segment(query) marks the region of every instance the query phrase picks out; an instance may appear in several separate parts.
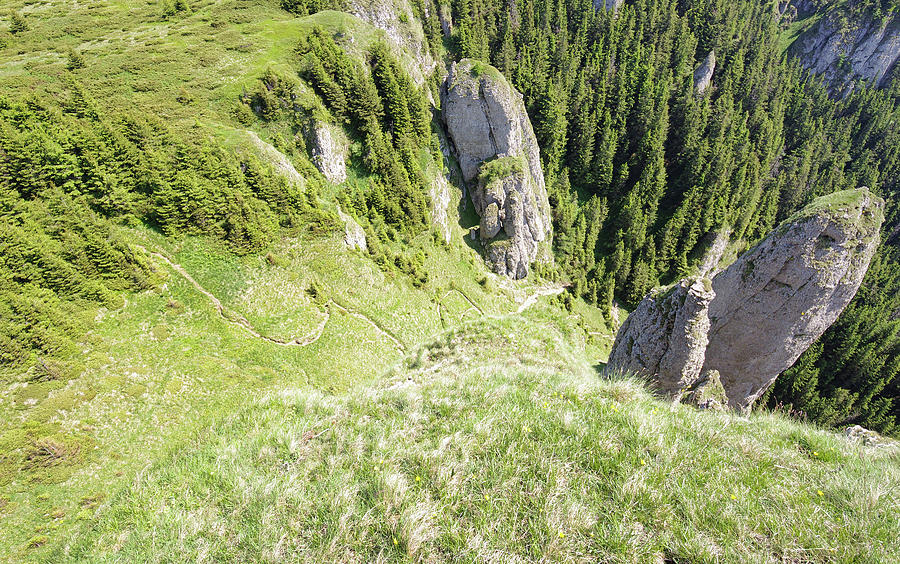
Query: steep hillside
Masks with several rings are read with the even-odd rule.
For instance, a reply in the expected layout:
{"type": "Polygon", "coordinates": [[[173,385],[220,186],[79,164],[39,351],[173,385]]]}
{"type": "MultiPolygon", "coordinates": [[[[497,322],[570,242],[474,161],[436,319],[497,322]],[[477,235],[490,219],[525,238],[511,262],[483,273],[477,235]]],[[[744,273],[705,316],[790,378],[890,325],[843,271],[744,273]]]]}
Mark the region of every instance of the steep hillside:
{"type": "Polygon", "coordinates": [[[0,2],[0,561],[181,561],[612,560],[896,560],[898,450],[889,439],[872,447],[814,426],[858,423],[891,434],[900,415],[900,272],[895,258],[900,112],[896,90],[857,89],[835,102],[820,82],[781,57],[781,29],[768,4],[719,0],[606,2],[601,10],[590,1],[216,0],[0,2]],[[735,257],[816,196],[865,185],[885,200],[884,246],[846,312],[774,386],[769,403],[789,402],[805,424],[772,414],[713,414],[659,402],[637,380],[599,376],[623,317],[652,288],[703,268],[711,247],[735,257]]]}
{"type": "Polygon", "coordinates": [[[804,1],[787,4],[781,16],[783,25],[789,25],[788,38],[791,42],[787,52],[789,56],[796,57],[801,65],[823,78],[831,93],[837,96],[846,96],[863,82],[875,87],[887,88],[890,84],[900,56],[900,7],[894,2],[859,2],[839,3],[804,1]]]}
{"type": "Polygon", "coordinates": [[[576,346],[578,335],[558,330],[558,312],[546,311],[468,323],[435,339],[394,369],[379,384],[336,398],[302,388],[273,391],[236,408],[227,417],[200,432],[191,445],[144,469],[139,480],[107,503],[97,524],[85,527],[50,554],[55,561],[161,561],[173,554],[186,561],[249,561],[260,559],[306,562],[487,561],[741,562],[782,560],[884,562],[900,558],[896,542],[900,451],[895,447],[870,447],[772,415],[743,418],[664,403],[650,397],[638,381],[601,379],[576,346]]]}

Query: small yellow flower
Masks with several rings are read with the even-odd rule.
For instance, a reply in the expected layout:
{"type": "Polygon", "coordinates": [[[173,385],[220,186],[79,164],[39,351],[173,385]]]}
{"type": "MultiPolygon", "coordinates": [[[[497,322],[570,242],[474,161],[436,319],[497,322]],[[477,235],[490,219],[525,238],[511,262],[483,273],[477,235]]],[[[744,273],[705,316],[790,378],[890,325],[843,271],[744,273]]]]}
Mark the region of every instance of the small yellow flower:
{"type": "Polygon", "coordinates": [[[417,475],[415,478],[416,483],[421,481],[421,477],[417,475]]]}
{"type": "Polygon", "coordinates": [[[558,532],[558,537],[560,538],[564,538],[565,536],[565,534],[561,531],[558,532]]]}
{"type": "Polygon", "coordinates": [[[546,402],[544,402],[543,405],[544,408],[547,408],[548,407],[548,403],[546,402]]]}
{"type": "Polygon", "coordinates": [[[732,500],[736,500],[738,498],[733,494],[730,496],[732,500]]]}
{"type": "Polygon", "coordinates": [[[824,496],[824,494],[822,490],[817,490],[817,495],[821,497],[822,496],[824,496]]]}
{"type": "Polygon", "coordinates": [[[489,496],[486,492],[484,495],[485,502],[489,500],[489,496]]]}
{"type": "Polygon", "coordinates": [[[813,456],[818,457],[819,454],[818,451],[813,451],[813,456]]]}
{"type": "Polygon", "coordinates": [[[642,460],[640,461],[642,466],[646,465],[646,461],[644,459],[640,459],[642,460]]]}
{"type": "Polygon", "coordinates": [[[393,543],[396,547],[399,543],[399,542],[397,538],[395,536],[393,539],[393,543]]]}

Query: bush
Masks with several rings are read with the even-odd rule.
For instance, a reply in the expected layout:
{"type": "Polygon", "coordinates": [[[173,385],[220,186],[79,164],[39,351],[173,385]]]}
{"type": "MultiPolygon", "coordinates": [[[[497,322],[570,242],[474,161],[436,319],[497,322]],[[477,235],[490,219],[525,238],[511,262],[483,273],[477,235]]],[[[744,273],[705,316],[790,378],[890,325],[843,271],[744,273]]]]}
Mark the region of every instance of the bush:
{"type": "Polygon", "coordinates": [[[20,13],[13,12],[10,17],[10,24],[9,31],[13,34],[17,34],[29,30],[26,20],[20,13]]]}

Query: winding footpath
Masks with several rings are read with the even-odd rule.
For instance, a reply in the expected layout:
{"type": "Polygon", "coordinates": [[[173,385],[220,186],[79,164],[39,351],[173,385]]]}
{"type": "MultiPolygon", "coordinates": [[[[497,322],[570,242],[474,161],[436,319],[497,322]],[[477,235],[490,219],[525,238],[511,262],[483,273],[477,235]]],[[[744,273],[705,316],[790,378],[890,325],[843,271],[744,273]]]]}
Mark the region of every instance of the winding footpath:
{"type": "MultiPolygon", "coordinates": [[[[160,252],[152,251],[141,245],[134,245],[141,251],[164,262],[210,301],[224,320],[245,330],[254,337],[279,346],[289,346],[306,347],[315,343],[320,339],[331,316],[331,309],[334,308],[342,313],[359,319],[372,326],[379,335],[391,341],[395,348],[406,353],[407,347],[387,329],[374,320],[362,313],[354,311],[332,299],[328,300],[324,307],[325,311],[321,312],[322,318],[314,330],[305,336],[289,340],[283,340],[262,334],[243,316],[226,308],[217,297],[195,280],[186,269],[160,252]]],[[[566,289],[562,286],[546,286],[537,288],[533,294],[527,296],[516,310],[516,314],[520,314],[535,304],[540,297],[560,294],[566,289]]],[[[451,289],[445,296],[452,291],[458,292],[471,306],[464,314],[474,309],[485,317],[485,311],[463,292],[457,289],[451,289]]]]}
{"type": "Polygon", "coordinates": [[[185,279],[199,292],[210,300],[222,318],[227,322],[242,328],[257,338],[281,346],[293,346],[304,347],[312,345],[320,339],[331,316],[330,308],[335,308],[343,313],[364,321],[373,327],[377,333],[391,341],[396,348],[405,351],[406,347],[401,341],[376,322],[364,314],[353,311],[331,299],[325,305],[325,310],[322,314],[322,319],[314,330],[306,336],[290,340],[277,339],[263,334],[256,330],[246,318],[225,308],[219,299],[200,284],[180,265],[159,252],[151,251],[140,245],[134,245],[145,253],[163,261],[185,279]]]}

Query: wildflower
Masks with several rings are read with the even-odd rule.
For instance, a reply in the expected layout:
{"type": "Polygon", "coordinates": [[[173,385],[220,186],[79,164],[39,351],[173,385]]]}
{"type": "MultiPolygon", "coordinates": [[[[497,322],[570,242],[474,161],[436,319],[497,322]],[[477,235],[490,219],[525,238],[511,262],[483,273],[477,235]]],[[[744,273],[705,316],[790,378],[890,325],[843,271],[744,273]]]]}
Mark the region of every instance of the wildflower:
{"type": "Polygon", "coordinates": [[[485,502],[489,500],[489,496],[486,492],[484,495],[485,502]]]}
{"type": "Polygon", "coordinates": [[[732,500],[736,500],[738,498],[733,494],[730,496],[732,500]]]}
{"type": "Polygon", "coordinates": [[[642,458],[640,461],[642,466],[646,465],[646,461],[642,458]]]}
{"type": "Polygon", "coordinates": [[[813,456],[818,457],[818,451],[813,451],[813,456]]]}
{"type": "Polygon", "coordinates": [[[543,405],[544,408],[547,408],[548,407],[548,403],[546,402],[544,402],[543,405]]]}
{"type": "Polygon", "coordinates": [[[561,531],[558,532],[558,537],[560,538],[564,538],[565,536],[565,534],[561,531]]]}
{"type": "Polygon", "coordinates": [[[421,481],[421,476],[417,475],[415,478],[416,483],[421,481]]]}
{"type": "Polygon", "coordinates": [[[397,538],[395,537],[393,537],[393,543],[396,547],[399,543],[399,542],[397,538]]]}
{"type": "Polygon", "coordinates": [[[821,497],[822,496],[824,496],[824,494],[822,490],[817,490],[817,495],[821,497]]]}

